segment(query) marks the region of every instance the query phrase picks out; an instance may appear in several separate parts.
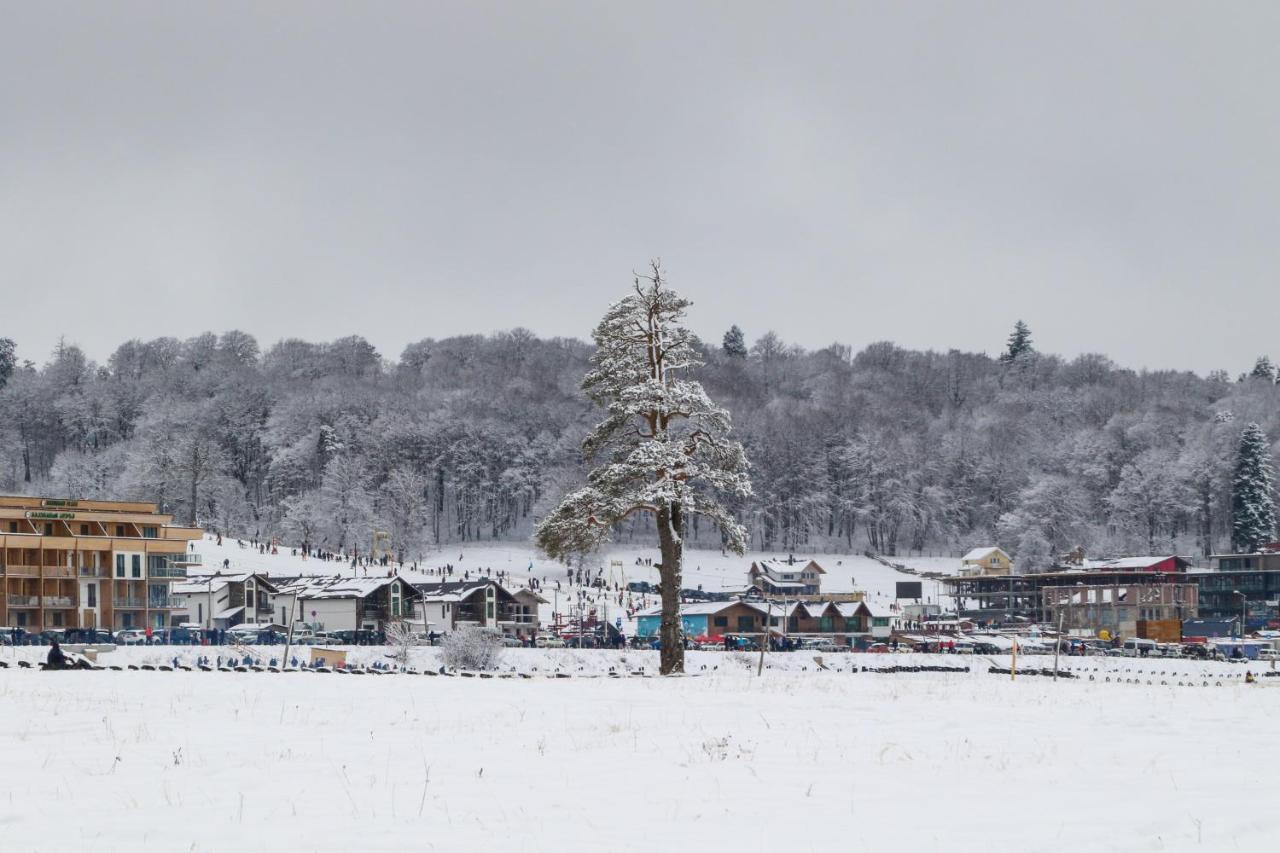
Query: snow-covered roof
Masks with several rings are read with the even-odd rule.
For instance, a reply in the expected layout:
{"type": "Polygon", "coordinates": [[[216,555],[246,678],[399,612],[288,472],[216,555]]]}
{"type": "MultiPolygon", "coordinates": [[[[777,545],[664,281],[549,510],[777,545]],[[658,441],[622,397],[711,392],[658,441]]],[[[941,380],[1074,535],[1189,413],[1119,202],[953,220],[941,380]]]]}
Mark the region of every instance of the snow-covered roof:
{"type": "Polygon", "coordinates": [[[997,546],[986,546],[972,549],[962,557],[962,562],[977,561],[984,559],[997,552],[1004,552],[997,546]]]}
{"type": "MultiPolygon", "coordinates": [[[[762,613],[769,613],[767,606],[755,602],[735,601],[722,602],[703,602],[689,603],[680,605],[680,616],[714,615],[734,606],[739,605],[745,606],[762,613]]],[[[637,612],[636,616],[656,616],[661,615],[661,606],[656,606],[637,612]]]]}
{"type": "Polygon", "coordinates": [[[1136,570],[1145,569],[1162,562],[1169,560],[1177,560],[1176,555],[1130,557],[1099,560],[1086,560],[1082,567],[1089,570],[1136,570]]]}
{"type": "Polygon", "coordinates": [[[795,558],[794,562],[779,558],[763,559],[755,561],[757,565],[767,571],[774,572],[792,573],[811,570],[821,574],[827,573],[818,563],[810,558],[795,558]]]}
{"type": "Polygon", "coordinates": [[[281,583],[278,588],[281,593],[298,595],[301,599],[314,599],[318,600],[331,599],[364,598],[401,578],[393,575],[385,577],[357,578],[314,576],[305,576],[291,579],[287,582],[281,583]]]}
{"type": "Polygon", "coordinates": [[[783,590],[802,590],[806,587],[805,583],[797,581],[784,581],[776,580],[766,575],[761,578],[762,581],[772,588],[783,590]]]}
{"type": "Polygon", "coordinates": [[[839,613],[846,618],[850,618],[858,615],[859,611],[864,608],[872,615],[876,615],[865,601],[858,602],[837,602],[835,605],[839,613]]]}
{"type": "Polygon", "coordinates": [[[221,572],[196,575],[189,574],[186,579],[172,584],[171,589],[172,594],[196,594],[220,591],[232,583],[242,583],[256,578],[261,585],[273,591],[276,587],[265,577],[252,572],[221,572]]]}
{"type": "Polygon", "coordinates": [[[242,606],[227,608],[218,612],[213,614],[213,619],[227,619],[235,616],[245,610],[244,606],[242,606]]]}

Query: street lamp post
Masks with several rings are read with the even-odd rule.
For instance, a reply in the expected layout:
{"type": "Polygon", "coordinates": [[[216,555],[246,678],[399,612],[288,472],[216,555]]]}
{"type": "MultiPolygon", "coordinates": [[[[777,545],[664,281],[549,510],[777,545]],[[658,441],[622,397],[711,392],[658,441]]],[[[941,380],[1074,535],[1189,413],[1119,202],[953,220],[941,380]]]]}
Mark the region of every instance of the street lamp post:
{"type": "Polygon", "coordinates": [[[1241,640],[1244,637],[1246,628],[1246,606],[1247,598],[1245,594],[1238,590],[1233,590],[1233,595],[1238,596],[1240,600],[1241,617],[1240,634],[1241,640]]]}

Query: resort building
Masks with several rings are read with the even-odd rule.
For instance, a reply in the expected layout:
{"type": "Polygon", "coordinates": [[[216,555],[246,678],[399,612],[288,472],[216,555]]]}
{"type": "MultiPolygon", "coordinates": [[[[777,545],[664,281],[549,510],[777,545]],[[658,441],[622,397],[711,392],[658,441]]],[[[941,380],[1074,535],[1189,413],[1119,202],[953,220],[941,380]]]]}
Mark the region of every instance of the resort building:
{"type": "Polygon", "coordinates": [[[200,556],[192,552],[190,543],[203,535],[199,528],[173,524],[173,516],[159,512],[156,503],[0,496],[0,578],[4,587],[0,602],[0,625],[36,632],[57,628],[102,628],[111,630],[170,627],[177,604],[171,596],[171,582],[186,578],[187,567],[200,564],[200,556]]]}

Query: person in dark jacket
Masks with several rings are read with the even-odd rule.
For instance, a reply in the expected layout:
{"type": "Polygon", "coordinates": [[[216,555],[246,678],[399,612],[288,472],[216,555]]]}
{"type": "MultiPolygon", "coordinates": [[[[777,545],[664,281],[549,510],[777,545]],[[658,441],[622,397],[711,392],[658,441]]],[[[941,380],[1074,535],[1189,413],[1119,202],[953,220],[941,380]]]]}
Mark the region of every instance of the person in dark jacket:
{"type": "Polygon", "coordinates": [[[69,667],[69,662],[66,656],[62,651],[58,642],[54,641],[47,657],[47,669],[63,669],[69,667]]]}

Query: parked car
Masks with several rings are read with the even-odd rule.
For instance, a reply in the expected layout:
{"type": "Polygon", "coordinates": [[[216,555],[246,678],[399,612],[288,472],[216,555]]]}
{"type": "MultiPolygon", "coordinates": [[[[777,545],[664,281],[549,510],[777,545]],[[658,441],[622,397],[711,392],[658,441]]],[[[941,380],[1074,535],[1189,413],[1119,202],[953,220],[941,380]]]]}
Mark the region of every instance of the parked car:
{"type": "Polygon", "coordinates": [[[503,646],[509,648],[520,648],[524,645],[520,638],[508,635],[503,637],[502,642],[503,646]]]}
{"type": "Polygon", "coordinates": [[[1270,648],[1261,648],[1258,653],[1258,660],[1263,661],[1275,661],[1280,660],[1280,649],[1270,648]]]}
{"type": "Polygon", "coordinates": [[[116,640],[118,644],[125,645],[143,645],[147,643],[147,639],[146,632],[141,629],[124,629],[116,633],[116,640]]]}

